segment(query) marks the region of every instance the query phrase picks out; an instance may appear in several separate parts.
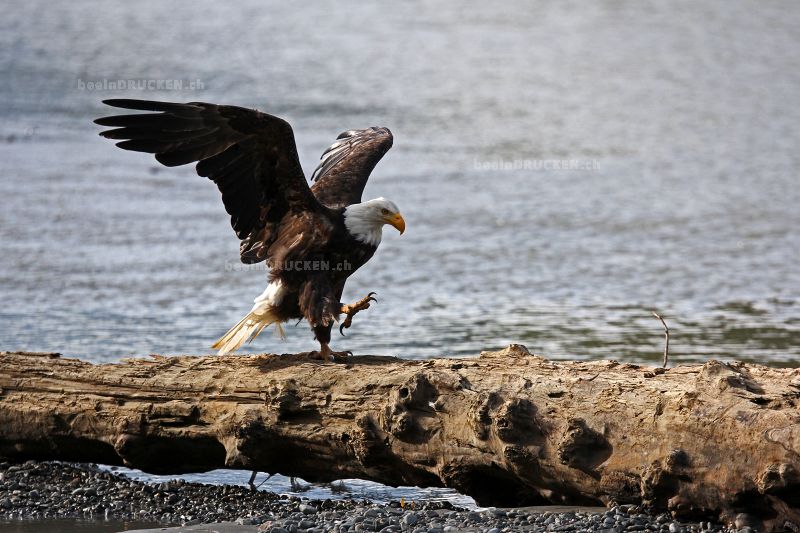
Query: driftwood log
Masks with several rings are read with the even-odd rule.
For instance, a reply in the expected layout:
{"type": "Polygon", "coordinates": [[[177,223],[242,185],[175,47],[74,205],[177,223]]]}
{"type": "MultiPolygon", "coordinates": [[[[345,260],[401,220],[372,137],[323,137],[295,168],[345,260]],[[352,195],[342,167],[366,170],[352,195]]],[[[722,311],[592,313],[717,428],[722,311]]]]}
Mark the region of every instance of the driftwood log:
{"type": "Polygon", "coordinates": [[[413,361],[373,356],[353,357],[348,364],[323,363],[300,356],[153,357],[100,365],[40,354],[0,353],[0,456],[13,460],[52,459],[126,465],[154,473],[186,473],[226,467],[298,476],[313,482],[358,477],[393,485],[448,486],[474,497],[480,505],[501,505],[638,503],[693,519],[748,520],[769,531],[800,523],[800,369],[780,369],[742,363],[687,365],[666,370],[612,362],[552,362],[530,354],[523,346],[515,345],[498,352],[485,352],[478,358],[413,361]]]}

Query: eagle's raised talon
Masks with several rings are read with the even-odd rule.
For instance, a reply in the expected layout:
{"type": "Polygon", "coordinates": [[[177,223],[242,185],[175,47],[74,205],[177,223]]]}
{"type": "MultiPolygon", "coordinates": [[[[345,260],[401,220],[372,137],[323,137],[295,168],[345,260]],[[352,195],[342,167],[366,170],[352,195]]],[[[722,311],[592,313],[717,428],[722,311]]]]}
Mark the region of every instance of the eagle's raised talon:
{"type": "Polygon", "coordinates": [[[352,305],[342,304],[340,312],[345,313],[346,317],[339,327],[340,334],[343,336],[345,335],[343,330],[350,327],[352,323],[353,316],[360,311],[370,308],[370,302],[379,302],[375,297],[374,299],[375,292],[370,292],[368,295],[352,305]]]}

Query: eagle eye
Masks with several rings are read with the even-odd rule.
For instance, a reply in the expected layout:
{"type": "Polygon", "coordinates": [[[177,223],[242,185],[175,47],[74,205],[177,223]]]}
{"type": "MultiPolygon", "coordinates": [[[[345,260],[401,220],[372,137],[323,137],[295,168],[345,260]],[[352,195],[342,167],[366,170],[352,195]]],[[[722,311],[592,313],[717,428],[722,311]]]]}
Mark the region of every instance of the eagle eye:
{"type": "Polygon", "coordinates": [[[385,208],[382,208],[381,211],[383,215],[385,215],[389,214],[389,210],[385,208]]]}

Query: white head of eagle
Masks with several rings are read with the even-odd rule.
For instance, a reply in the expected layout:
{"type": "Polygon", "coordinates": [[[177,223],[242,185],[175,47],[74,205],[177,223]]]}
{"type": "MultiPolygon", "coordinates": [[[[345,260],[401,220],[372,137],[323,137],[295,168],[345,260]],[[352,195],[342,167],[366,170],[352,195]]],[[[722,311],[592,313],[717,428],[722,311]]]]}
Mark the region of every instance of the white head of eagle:
{"type": "Polygon", "coordinates": [[[372,246],[376,246],[380,243],[382,236],[382,229],[384,225],[388,224],[394,227],[402,234],[405,229],[405,223],[395,203],[382,197],[381,197],[364,202],[348,206],[344,211],[345,225],[349,233],[358,240],[372,246]]]}

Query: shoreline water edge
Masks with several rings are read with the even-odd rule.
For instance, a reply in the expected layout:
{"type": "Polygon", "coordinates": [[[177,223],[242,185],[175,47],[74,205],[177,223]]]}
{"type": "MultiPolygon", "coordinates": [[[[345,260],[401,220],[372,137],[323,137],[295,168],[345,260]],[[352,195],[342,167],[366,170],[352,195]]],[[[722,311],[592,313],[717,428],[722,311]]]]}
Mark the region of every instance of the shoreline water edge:
{"type": "Polygon", "coordinates": [[[706,522],[689,524],[675,521],[667,514],[648,514],[632,504],[606,509],[469,509],[457,507],[446,501],[377,503],[366,500],[315,500],[260,490],[253,491],[243,486],[193,483],[178,479],[165,482],[141,482],[93,465],[69,463],[29,461],[23,464],[0,463],[0,520],[7,524],[66,519],[77,520],[85,522],[95,520],[100,524],[109,521],[153,524],[158,528],[146,531],[159,531],[171,526],[167,531],[211,530],[196,527],[201,524],[217,524],[226,532],[319,533],[341,533],[357,531],[430,533],[470,532],[491,533],[541,531],[656,531],[669,533],[707,531],[751,533],[755,530],[745,524],[736,524],[739,528],[706,522]]]}

